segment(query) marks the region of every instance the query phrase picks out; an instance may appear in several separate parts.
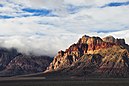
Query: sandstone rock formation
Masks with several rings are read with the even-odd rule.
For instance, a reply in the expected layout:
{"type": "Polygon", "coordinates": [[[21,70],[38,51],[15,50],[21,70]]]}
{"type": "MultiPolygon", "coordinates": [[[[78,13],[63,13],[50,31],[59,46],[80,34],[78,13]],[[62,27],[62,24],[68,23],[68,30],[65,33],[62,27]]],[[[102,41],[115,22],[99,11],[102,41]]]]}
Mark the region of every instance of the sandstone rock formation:
{"type": "Polygon", "coordinates": [[[112,36],[109,36],[102,39],[103,38],[97,37],[92,37],[85,35],[83,37],[79,39],[79,41],[75,44],[71,45],[69,48],[64,51],[59,51],[57,55],[55,56],[53,61],[48,68],[48,70],[46,70],[46,74],[48,72],[53,72],[58,71],[62,74],[73,76],[77,76],[94,77],[129,77],[128,75],[129,73],[129,46],[126,44],[124,39],[116,39],[112,36]]]}

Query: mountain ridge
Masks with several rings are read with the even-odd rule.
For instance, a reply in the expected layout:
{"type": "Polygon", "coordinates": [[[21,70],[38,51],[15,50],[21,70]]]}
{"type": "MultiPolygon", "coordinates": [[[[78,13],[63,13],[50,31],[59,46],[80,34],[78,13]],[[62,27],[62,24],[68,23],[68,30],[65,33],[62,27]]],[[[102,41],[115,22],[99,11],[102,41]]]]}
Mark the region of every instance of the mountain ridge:
{"type": "Polygon", "coordinates": [[[129,45],[125,43],[125,40],[123,39],[116,39],[112,36],[109,36],[104,38],[96,37],[92,37],[85,35],[81,37],[77,43],[75,43],[69,47],[69,48],[64,51],[59,51],[57,55],[56,55],[48,68],[45,72],[46,73],[51,72],[59,72],[59,74],[69,75],[72,76],[72,75],[77,76],[83,76],[87,77],[88,76],[93,77],[94,75],[97,77],[129,77],[128,75],[129,73],[129,52],[129,45]]]}
{"type": "Polygon", "coordinates": [[[52,60],[53,59],[48,56],[38,56],[31,54],[32,55],[28,55],[18,52],[17,49],[13,48],[10,49],[4,48],[1,47],[0,50],[0,75],[1,77],[8,76],[15,76],[17,75],[28,74],[42,72],[47,68],[52,60]]]}

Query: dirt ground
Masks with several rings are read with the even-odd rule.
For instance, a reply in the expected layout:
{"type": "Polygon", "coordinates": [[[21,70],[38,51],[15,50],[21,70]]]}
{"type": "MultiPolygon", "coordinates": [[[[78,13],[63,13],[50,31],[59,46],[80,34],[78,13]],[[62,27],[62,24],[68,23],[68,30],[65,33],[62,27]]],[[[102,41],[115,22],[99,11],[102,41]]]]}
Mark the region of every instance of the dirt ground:
{"type": "Polygon", "coordinates": [[[122,78],[124,79],[93,79],[77,80],[53,80],[55,79],[47,80],[46,78],[42,77],[28,77],[22,78],[24,77],[20,78],[9,78],[5,77],[7,78],[0,78],[0,86],[129,86],[129,79],[125,78],[126,79],[122,78]]]}

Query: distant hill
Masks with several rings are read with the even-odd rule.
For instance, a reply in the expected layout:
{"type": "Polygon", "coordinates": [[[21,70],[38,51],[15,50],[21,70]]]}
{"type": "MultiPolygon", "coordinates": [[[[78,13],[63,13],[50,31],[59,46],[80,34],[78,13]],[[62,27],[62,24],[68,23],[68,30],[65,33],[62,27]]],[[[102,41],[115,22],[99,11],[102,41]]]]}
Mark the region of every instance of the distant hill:
{"type": "Polygon", "coordinates": [[[48,56],[42,56],[28,55],[20,53],[15,49],[11,48],[13,49],[0,48],[0,76],[10,76],[21,75],[34,73],[43,72],[49,65],[52,60],[53,59],[48,56]]]}

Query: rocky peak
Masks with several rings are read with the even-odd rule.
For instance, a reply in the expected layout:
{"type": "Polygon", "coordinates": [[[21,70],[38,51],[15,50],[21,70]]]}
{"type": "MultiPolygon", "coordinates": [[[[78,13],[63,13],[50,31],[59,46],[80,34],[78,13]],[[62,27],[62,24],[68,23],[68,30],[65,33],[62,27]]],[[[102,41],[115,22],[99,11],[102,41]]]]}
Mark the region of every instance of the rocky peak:
{"type": "Polygon", "coordinates": [[[113,36],[108,36],[102,39],[105,43],[106,42],[115,43],[115,39],[116,40],[113,36]]]}
{"type": "Polygon", "coordinates": [[[120,44],[121,45],[125,45],[126,43],[125,44],[125,39],[116,39],[116,43],[120,44]]]}
{"type": "Polygon", "coordinates": [[[99,37],[92,37],[85,35],[83,36],[81,36],[83,37],[79,39],[78,44],[89,44],[87,45],[94,44],[100,44],[102,41],[103,40],[99,37]]]}
{"type": "Polygon", "coordinates": [[[60,56],[64,56],[64,54],[65,52],[61,50],[61,51],[58,52],[59,57],[60,56]]]}
{"type": "MultiPolygon", "coordinates": [[[[123,39],[116,39],[112,36],[109,36],[102,39],[99,37],[92,37],[85,35],[83,37],[82,35],[82,39],[81,37],[78,42],[73,44],[67,49],[64,51],[59,51],[57,55],[55,56],[53,61],[48,68],[48,72],[50,69],[51,71],[54,70],[58,70],[69,67],[70,66],[75,63],[82,57],[87,54],[89,54],[93,55],[95,52],[100,51],[106,49],[106,50],[115,46],[122,47],[124,49],[129,49],[129,46],[125,44],[125,40],[123,39]]],[[[110,54],[109,51],[106,51],[106,52],[110,54]]]]}
{"type": "Polygon", "coordinates": [[[116,39],[112,36],[108,36],[102,39],[105,43],[106,42],[115,43],[120,45],[124,45],[125,44],[125,40],[123,39],[116,39]]]}
{"type": "Polygon", "coordinates": [[[79,39],[78,43],[80,43],[85,44],[90,37],[86,35],[83,35],[85,36],[81,36],[83,37],[79,39]]]}
{"type": "Polygon", "coordinates": [[[89,47],[87,47],[87,51],[85,52],[91,52],[95,50],[97,50],[103,48],[111,47],[111,46],[115,45],[115,42],[110,42],[115,38],[111,37],[104,38],[104,40],[99,37],[93,37],[95,36],[92,37],[84,35],[82,38],[80,38],[77,44],[82,45],[80,44],[85,44],[89,47]]]}

